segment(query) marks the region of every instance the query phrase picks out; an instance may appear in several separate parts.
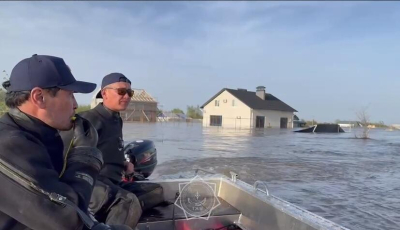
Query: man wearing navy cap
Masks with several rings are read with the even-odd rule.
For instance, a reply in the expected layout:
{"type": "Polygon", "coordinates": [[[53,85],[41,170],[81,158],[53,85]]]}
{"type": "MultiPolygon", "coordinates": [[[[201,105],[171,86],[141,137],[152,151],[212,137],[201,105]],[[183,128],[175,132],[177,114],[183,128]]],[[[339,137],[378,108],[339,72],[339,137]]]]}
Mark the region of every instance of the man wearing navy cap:
{"type": "MultiPolygon", "coordinates": [[[[125,169],[130,167],[126,163],[123,151],[124,145],[122,134],[122,128],[123,124],[119,112],[125,110],[129,104],[133,93],[130,80],[120,73],[111,73],[103,78],[101,86],[101,91],[99,96],[103,98],[103,103],[101,103],[91,110],[80,113],[80,115],[91,122],[96,129],[99,135],[98,148],[103,154],[104,164],[95,187],[89,208],[96,216],[96,218],[109,224],[124,224],[132,227],[136,226],[142,213],[141,206],[137,197],[133,194],[125,190],[119,188],[116,184],[121,181],[122,173],[125,169]],[[108,197],[108,200],[104,201],[103,197],[108,197]],[[104,189],[105,185],[108,189],[104,189]]],[[[71,134],[67,134],[62,137],[65,144],[69,141],[71,134]]]]}
{"type": "MultiPolygon", "coordinates": [[[[91,122],[98,132],[99,138],[97,147],[103,153],[104,165],[102,169],[98,180],[112,188],[114,194],[124,193],[124,191],[129,191],[138,196],[140,202],[138,210],[131,214],[131,220],[139,218],[142,210],[144,211],[155,206],[163,200],[163,191],[160,185],[152,183],[128,183],[122,182],[123,174],[128,175],[134,173],[134,165],[130,162],[126,161],[124,154],[124,144],[122,132],[123,122],[120,116],[120,111],[125,111],[134,93],[131,87],[131,81],[124,75],[120,73],[112,73],[107,75],[103,78],[99,97],[103,98],[103,103],[101,103],[91,110],[80,113],[80,115],[91,122]]],[[[92,199],[102,195],[95,188],[92,199]]],[[[116,219],[110,223],[127,224],[116,219]]],[[[108,209],[106,203],[102,209],[108,209]]],[[[97,201],[94,200],[93,205],[95,205],[97,201]]]]}
{"type": "Polygon", "coordinates": [[[111,73],[103,78],[101,86],[101,96],[103,99],[103,103],[101,103],[91,110],[80,113],[80,115],[91,122],[99,133],[99,138],[98,147],[101,151],[105,160],[105,163],[100,173],[101,176],[108,178],[114,182],[118,182],[121,181],[123,171],[131,166],[125,160],[123,152],[124,145],[122,131],[123,122],[118,112],[126,110],[133,95],[133,91],[131,88],[131,82],[127,77],[120,73],[111,73]]]}
{"type": "Polygon", "coordinates": [[[55,229],[62,230],[93,229],[97,230],[110,229],[131,229],[125,226],[110,226],[98,223],[88,216],[87,211],[93,187],[103,163],[102,154],[96,147],[98,140],[97,132],[88,121],[78,116],[74,117],[77,104],[73,93],[91,93],[97,85],[91,83],[76,81],[69,68],[62,58],[42,55],[33,55],[32,57],[24,59],[15,66],[11,73],[10,80],[3,83],[7,91],[5,101],[10,110],[0,118],[0,196],[2,200],[0,204],[0,229],[55,229]],[[74,139],[69,145],[70,150],[68,156],[63,157],[63,143],[58,130],[69,130],[73,128],[74,139]]]}

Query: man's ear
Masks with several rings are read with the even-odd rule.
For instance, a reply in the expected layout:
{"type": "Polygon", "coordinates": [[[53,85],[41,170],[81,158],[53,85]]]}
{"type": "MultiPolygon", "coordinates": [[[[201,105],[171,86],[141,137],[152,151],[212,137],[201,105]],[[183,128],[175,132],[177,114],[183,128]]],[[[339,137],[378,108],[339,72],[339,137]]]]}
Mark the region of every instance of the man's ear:
{"type": "Polygon", "coordinates": [[[105,89],[101,90],[101,95],[103,99],[103,100],[107,98],[107,94],[105,89]]]}
{"type": "Polygon", "coordinates": [[[33,104],[42,109],[46,108],[44,94],[44,90],[38,87],[36,87],[32,89],[30,95],[30,99],[33,104]]]}

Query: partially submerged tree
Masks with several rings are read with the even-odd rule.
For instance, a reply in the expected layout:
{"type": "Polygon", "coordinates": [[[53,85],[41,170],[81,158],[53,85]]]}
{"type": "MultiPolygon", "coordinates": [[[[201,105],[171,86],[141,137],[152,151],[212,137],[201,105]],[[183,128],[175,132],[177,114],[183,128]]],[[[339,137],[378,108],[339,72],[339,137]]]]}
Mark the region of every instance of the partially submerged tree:
{"type": "Polygon", "coordinates": [[[184,114],[184,113],[181,109],[177,108],[174,108],[171,112],[175,114],[184,114]]]}
{"type": "Polygon", "coordinates": [[[5,104],[5,92],[4,90],[0,88],[0,116],[4,114],[8,109],[5,104]]]}
{"type": "Polygon", "coordinates": [[[90,105],[82,105],[78,106],[78,108],[74,111],[77,113],[79,113],[85,111],[90,110],[90,105]]]}
{"type": "Polygon", "coordinates": [[[5,97],[5,92],[6,94],[5,89],[4,91],[1,87],[0,90],[0,102],[4,103],[5,97]]]}
{"type": "Polygon", "coordinates": [[[368,106],[364,106],[366,107],[362,107],[359,111],[356,112],[357,117],[359,121],[362,126],[363,131],[362,132],[361,136],[359,138],[356,134],[356,138],[367,139],[369,139],[369,134],[370,126],[369,128],[370,122],[370,117],[367,110],[368,110],[368,106]]]}
{"type": "Polygon", "coordinates": [[[203,118],[202,113],[202,111],[201,111],[199,106],[197,104],[197,107],[193,106],[187,106],[187,111],[186,115],[191,118],[196,119],[201,119],[203,118]]]}
{"type": "Polygon", "coordinates": [[[310,127],[311,126],[316,125],[319,123],[317,121],[313,119],[314,120],[306,121],[306,126],[310,127]]]}
{"type": "MultiPolygon", "coordinates": [[[[5,99],[6,91],[4,87],[3,88],[3,83],[4,83],[9,80],[7,72],[4,70],[3,69],[3,73],[5,73],[5,77],[3,77],[3,80],[0,85],[0,115],[4,114],[8,109],[5,104],[5,99]]],[[[7,85],[6,83],[5,85],[7,85]]]]}

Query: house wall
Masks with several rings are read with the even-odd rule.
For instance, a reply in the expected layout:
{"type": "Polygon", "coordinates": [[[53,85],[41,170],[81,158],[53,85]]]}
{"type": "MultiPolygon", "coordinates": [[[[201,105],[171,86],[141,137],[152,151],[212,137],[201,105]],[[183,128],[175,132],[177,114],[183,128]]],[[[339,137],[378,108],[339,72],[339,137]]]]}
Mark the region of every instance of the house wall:
{"type": "Polygon", "coordinates": [[[203,108],[203,126],[207,127],[210,126],[210,115],[218,115],[222,116],[222,127],[231,128],[251,128],[252,118],[251,113],[251,109],[227,91],[224,91],[212,101],[203,108]],[[219,100],[219,106],[215,106],[215,100],[219,100]],[[233,99],[235,102],[235,106],[232,106],[233,99]]]}
{"type": "Polygon", "coordinates": [[[129,121],[152,122],[156,122],[157,120],[157,103],[151,102],[143,102],[131,101],[128,106],[126,110],[120,112],[121,118],[125,121],[129,121]]]}
{"type": "Polygon", "coordinates": [[[288,120],[287,128],[293,128],[293,119],[294,113],[292,112],[277,111],[267,110],[253,110],[253,120],[252,127],[256,127],[256,118],[257,116],[261,116],[265,117],[265,128],[271,127],[272,128],[280,128],[280,122],[281,118],[287,118],[288,120]]]}

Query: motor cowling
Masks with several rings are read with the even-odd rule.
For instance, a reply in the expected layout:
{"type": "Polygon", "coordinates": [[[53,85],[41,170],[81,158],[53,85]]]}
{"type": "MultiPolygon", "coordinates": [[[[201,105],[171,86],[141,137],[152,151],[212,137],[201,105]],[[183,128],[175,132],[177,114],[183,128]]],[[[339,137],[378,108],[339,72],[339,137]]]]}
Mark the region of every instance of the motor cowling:
{"type": "Polygon", "coordinates": [[[141,174],[146,178],[150,176],[154,170],[157,164],[157,151],[153,141],[149,140],[137,140],[132,142],[131,142],[124,147],[124,152],[126,159],[134,165],[135,173],[141,174]]]}

